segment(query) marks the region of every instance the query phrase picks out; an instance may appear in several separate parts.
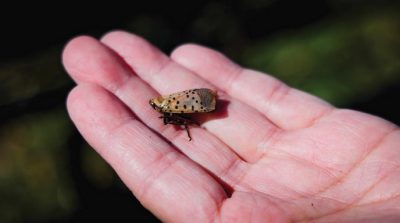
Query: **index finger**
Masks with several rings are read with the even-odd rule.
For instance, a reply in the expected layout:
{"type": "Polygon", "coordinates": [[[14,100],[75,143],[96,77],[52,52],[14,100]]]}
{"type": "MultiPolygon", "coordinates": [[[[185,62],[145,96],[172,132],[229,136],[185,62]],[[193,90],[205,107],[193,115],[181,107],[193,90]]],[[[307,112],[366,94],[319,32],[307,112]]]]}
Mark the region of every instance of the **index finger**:
{"type": "Polygon", "coordinates": [[[85,138],[115,170],[123,181],[145,207],[149,208],[156,216],[167,222],[175,221],[180,222],[208,222],[213,216],[226,197],[225,193],[221,185],[202,168],[184,155],[142,123],[125,105],[110,92],[98,85],[85,83],[87,84],[79,84],[68,96],[67,107],[72,120],[85,138]],[[191,215],[195,211],[195,216],[191,215]]]}
{"type": "Polygon", "coordinates": [[[222,89],[230,95],[255,108],[266,116],[274,123],[278,126],[284,129],[293,129],[306,127],[311,125],[317,120],[332,110],[332,106],[326,102],[316,97],[296,89],[290,87],[273,77],[263,73],[252,70],[245,69],[234,63],[220,53],[211,49],[197,45],[191,44],[187,44],[178,48],[172,53],[171,58],[178,63],[197,73],[197,74],[218,87],[222,89]]]}

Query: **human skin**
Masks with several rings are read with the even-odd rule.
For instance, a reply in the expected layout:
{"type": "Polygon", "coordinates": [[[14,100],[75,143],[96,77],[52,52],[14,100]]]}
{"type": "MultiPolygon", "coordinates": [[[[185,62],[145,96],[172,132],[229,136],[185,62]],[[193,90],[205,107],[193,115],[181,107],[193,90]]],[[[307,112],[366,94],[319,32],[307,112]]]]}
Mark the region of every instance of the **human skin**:
{"type": "Polygon", "coordinates": [[[397,126],[378,117],[355,111],[336,108],[316,97],[290,87],[269,75],[241,67],[214,50],[199,45],[189,44],[178,46],[169,57],[140,36],[121,31],[107,33],[100,41],[88,36],[76,37],[67,44],[63,53],[63,61],[65,68],[78,85],[68,95],[67,106],[71,119],[86,140],[114,169],[126,185],[146,208],[163,221],[171,222],[400,222],[400,132],[397,126]],[[219,100],[225,105],[215,112],[199,115],[201,126],[189,128],[193,140],[189,141],[185,131],[175,126],[163,124],[159,114],[148,104],[149,99],[178,91],[201,87],[217,90],[219,100]]]}

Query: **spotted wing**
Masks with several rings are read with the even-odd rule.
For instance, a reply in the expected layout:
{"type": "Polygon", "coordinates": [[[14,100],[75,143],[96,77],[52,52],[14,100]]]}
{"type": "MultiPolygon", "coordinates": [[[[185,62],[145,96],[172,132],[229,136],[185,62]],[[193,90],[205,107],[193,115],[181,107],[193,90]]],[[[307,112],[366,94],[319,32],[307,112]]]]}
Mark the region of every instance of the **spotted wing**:
{"type": "Polygon", "coordinates": [[[163,112],[170,113],[184,113],[207,112],[214,111],[216,102],[215,93],[209,89],[202,88],[204,89],[193,89],[180,92],[165,96],[165,99],[168,101],[167,106],[163,107],[163,112]]]}

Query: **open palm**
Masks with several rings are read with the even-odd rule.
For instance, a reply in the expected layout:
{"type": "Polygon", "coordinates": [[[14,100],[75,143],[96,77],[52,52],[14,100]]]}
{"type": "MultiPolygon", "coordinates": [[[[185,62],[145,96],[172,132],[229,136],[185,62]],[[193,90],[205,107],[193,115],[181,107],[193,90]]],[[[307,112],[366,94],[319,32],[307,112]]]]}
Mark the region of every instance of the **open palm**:
{"type": "Polygon", "coordinates": [[[70,94],[68,100],[68,107],[71,118],[85,138],[115,170],[143,205],[164,221],[175,222],[286,222],[297,221],[334,222],[357,221],[400,221],[400,131],[396,126],[377,117],[350,110],[337,109],[322,100],[290,87],[270,76],[238,66],[219,53],[207,48],[195,45],[185,45],[178,48],[169,57],[140,37],[120,31],[107,34],[99,41],[90,37],[77,37],[67,45],[63,57],[65,67],[77,84],[70,94]],[[218,92],[219,106],[216,112],[198,116],[202,126],[189,128],[193,139],[189,142],[185,131],[170,125],[163,125],[158,113],[148,105],[149,99],[159,95],[199,87],[211,88],[218,92]]]}

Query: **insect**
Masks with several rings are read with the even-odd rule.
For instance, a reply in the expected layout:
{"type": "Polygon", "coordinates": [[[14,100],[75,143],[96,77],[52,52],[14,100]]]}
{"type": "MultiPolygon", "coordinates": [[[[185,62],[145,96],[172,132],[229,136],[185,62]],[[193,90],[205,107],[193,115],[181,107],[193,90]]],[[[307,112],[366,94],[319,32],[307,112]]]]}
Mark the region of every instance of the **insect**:
{"type": "Polygon", "coordinates": [[[150,100],[149,103],[155,110],[163,114],[160,118],[162,118],[165,125],[167,124],[182,125],[184,126],[190,141],[191,141],[191,137],[188,129],[188,125],[193,124],[199,125],[194,121],[189,119],[188,117],[184,116],[185,114],[210,112],[215,110],[216,102],[216,93],[210,89],[204,88],[197,89],[192,89],[179,92],[168,95],[160,96],[156,98],[150,100]]]}

